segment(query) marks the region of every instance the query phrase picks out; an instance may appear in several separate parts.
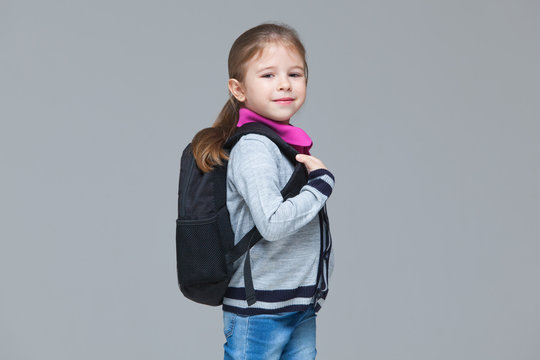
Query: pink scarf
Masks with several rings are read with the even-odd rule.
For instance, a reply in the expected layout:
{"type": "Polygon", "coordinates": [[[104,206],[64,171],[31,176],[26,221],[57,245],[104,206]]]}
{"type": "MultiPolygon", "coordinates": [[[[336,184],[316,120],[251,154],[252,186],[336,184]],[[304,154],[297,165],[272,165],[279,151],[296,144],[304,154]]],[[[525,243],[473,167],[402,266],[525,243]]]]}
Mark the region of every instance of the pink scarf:
{"type": "Polygon", "coordinates": [[[312,140],[304,130],[289,124],[283,124],[277,121],[272,120],[262,116],[247,108],[243,107],[239,111],[239,118],[237,126],[238,127],[251,122],[260,122],[270,127],[286,142],[294,148],[300,153],[310,155],[309,151],[313,144],[312,140]]]}

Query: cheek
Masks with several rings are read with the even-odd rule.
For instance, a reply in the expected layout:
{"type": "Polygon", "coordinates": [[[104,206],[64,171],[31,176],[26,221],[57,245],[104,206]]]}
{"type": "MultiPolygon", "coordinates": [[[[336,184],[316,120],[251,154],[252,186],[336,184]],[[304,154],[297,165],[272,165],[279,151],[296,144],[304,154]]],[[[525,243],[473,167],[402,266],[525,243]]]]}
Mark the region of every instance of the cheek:
{"type": "Polygon", "coordinates": [[[272,86],[269,86],[268,82],[261,82],[257,88],[256,93],[256,97],[260,99],[260,100],[264,100],[270,97],[272,97],[273,93],[273,89],[274,90],[272,86]]]}
{"type": "Polygon", "coordinates": [[[255,81],[250,84],[251,85],[249,91],[250,89],[251,94],[257,96],[261,96],[269,91],[271,88],[268,81],[255,81]]]}
{"type": "Polygon", "coordinates": [[[301,79],[303,80],[298,80],[298,81],[295,85],[295,87],[298,92],[302,92],[305,93],[306,89],[306,85],[305,80],[301,79]]]}
{"type": "Polygon", "coordinates": [[[301,85],[297,87],[296,92],[298,96],[303,96],[304,98],[306,93],[306,89],[305,85],[301,85]]]}

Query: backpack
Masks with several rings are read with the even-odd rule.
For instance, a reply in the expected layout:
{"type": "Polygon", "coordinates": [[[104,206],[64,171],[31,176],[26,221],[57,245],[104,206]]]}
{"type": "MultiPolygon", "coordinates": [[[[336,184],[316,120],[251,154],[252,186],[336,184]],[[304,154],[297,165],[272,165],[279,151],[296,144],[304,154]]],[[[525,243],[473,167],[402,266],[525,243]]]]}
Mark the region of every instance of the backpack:
{"type": "MultiPolygon", "coordinates": [[[[227,160],[223,165],[214,167],[210,172],[203,173],[197,166],[189,143],[181,155],[178,197],[178,217],[176,221],[176,246],[178,283],[181,291],[185,297],[199,303],[214,306],[222,304],[224,296],[233,273],[233,263],[245,254],[244,267],[244,277],[247,303],[250,307],[256,300],[251,271],[249,250],[263,238],[255,226],[235,245],[234,236],[226,203],[226,190],[227,160]]],[[[275,131],[266,125],[254,122],[245,124],[237,129],[235,133],[226,141],[223,147],[227,155],[243,135],[254,133],[266,136],[276,144],[282,153],[295,167],[292,175],[281,192],[284,200],[298,194],[300,190],[307,182],[308,174],[304,165],[296,161],[297,151],[283,140],[275,131]]]]}

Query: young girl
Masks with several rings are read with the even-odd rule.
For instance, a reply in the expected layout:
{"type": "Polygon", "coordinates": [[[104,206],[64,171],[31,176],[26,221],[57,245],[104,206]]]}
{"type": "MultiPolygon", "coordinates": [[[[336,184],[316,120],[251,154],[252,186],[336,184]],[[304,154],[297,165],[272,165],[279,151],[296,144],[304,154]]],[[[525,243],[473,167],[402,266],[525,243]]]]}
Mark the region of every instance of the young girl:
{"type": "Polygon", "coordinates": [[[333,267],[330,233],[322,225],[327,223],[325,204],[334,186],[334,177],[319,159],[308,154],[313,142],[304,131],[289,124],[290,120],[305,101],[308,70],[304,48],[295,30],[285,25],[265,23],[248,30],[238,37],[231,47],[228,60],[230,97],[212,127],[201,131],[193,138],[192,147],[199,168],[206,171],[228,159],[227,176],[227,206],[237,242],[255,225],[264,238],[251,249],[251,271],[257,302],[251,306],[247,305],[244,286],[244,257],[234,263],[235,272],[223,301],[223,316],[226,341],[224,345],[225,359],[314,359],[316,354],[315,337],[315,317],[326,296],[328,289],[327,282],[333,267]],[[236,128],[250,122],[261,122],[275,130],[279,136],[298,151],[297,160],[305,165],[308,171],[308,183],[303,186],[299,194],[284,201],[280,191],[285,185],[293,172],[294,166],[267,137],[257,134],[244,135],[227,155],[222,149],[224,143],[236,128]]]}

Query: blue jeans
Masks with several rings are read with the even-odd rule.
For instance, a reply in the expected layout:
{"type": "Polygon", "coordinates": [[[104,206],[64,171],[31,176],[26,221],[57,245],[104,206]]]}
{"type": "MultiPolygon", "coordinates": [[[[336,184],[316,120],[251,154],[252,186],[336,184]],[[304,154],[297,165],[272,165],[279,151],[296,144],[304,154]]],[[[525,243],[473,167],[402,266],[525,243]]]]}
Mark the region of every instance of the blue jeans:
{"type": "Polygon", "coordinates": [[[311,307],[306,311],[259,315],[245,316],[223,311],[224,329],[226,340],[224,347],[224,360],[253,360],[258,359],[271,360],[275,359],[288,360],[311,360],[316,358],[316,315],[314,309],[311,307]]]}

